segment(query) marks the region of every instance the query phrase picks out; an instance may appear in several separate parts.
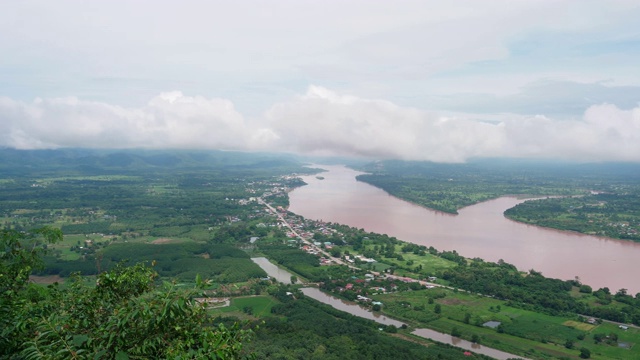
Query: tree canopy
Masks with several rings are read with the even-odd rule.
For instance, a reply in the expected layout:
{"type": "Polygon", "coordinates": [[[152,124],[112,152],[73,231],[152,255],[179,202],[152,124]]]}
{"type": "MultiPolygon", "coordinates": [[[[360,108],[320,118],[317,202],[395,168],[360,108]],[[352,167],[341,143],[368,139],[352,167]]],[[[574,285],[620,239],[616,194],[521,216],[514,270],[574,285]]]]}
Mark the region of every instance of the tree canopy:
{"type": "MultiPolygon", "coordinates": [[[[77,275],[65,287],[53,285],[46,288],[27,282],[31,270],[39,266],[47,243],[58,241],[62,236],[59,230],[43,228],[29,234],[6,229],[0,232],[0,288],[3,293],[0,304],[0,357],[10,359],[16,358],[37,359],[127,359],[160,358],[189,359],[199,358],[216,359],[244,358],[243,344],[251,334],[251,330],[241,329],[237,324],[229,328],[221,324],[216,326],[203,305],[194,300],[199,291],[198,287],[191,289],[180,288],[171,283],[158,284],[156,271],[144,264],[129,266],[119,265],[97,276],[95,284],[77,275]]],[[[196,282],[202,286],[203,282],[198,278],[196,282]]]]}

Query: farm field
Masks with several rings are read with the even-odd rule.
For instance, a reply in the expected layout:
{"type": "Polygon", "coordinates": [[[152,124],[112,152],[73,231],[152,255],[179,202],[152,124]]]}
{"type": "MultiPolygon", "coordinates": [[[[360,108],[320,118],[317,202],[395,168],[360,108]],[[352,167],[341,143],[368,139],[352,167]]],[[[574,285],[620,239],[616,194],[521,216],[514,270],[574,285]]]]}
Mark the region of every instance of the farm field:
{"type": "Polygon", "coordinates": [[[635,345],[640,339],[640,330],[632,327],[626,330],[621,329],[617,325],[604,322],[594,325],[587,323],[585,318],[575,317],[552,316],[509,306],[504,301],[458,291],[443,289],[431,289],[418,291],[373,295],[372,298],[385,304],[384,313],[409,322],[413,328],[425,327],[449,334],[457,333],[459,337],[505,351],[535,358],[546,358],[577,357],[579,349],[584,347],[590,350],[593,359],[628,359],[640,357],[640,347],[635,345]],[[495,329],[482,325],[491,321],[501,323],[495,329]],[[596,343],[594,339],[598,337],[601,333],[605,340],[596,343]],[[607,343],[607,338],[617,337],[617,341],[607,343]]]}

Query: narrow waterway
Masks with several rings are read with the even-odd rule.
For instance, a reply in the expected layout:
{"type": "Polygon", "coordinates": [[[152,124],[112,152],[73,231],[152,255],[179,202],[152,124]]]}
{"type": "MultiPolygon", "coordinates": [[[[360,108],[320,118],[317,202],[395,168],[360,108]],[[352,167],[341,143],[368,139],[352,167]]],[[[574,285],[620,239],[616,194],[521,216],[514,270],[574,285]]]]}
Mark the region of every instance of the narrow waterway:
{"type": "Polygon", "coordinates": [[[291,278],[293,275],[292,273],[286,270],[281,268],[270,262],[267,258],[263,257],[257,257],[255,258],[251,258],[251,260],[263,269],[270,277],[275,279],[279,282],[287,284],[291,284],[291,278]]]}
{"type": "Polygon", "coordinates": [[[397,327],[402,327],[403,323],[397,320],[388,317],[379,313],[375,313],[365,308],[360,306],[356,303],[341,299],[330,295],[323,292],[317,288],[308,287],[300,289],[305,295],[323,303],[327,304],[337,309],[359,317],[371,320],[386,325],[393,325],[397,327]]]}
{"type": "MultiPolygon", "coordinates": [[[[358,305],[357,303],[348,301],[332,296],[321,291],[317,288],[308,287],[300,289],[305,295],[316,300],[329,305],[339,310],[347,312],[353,315],[375,321],[385,325],[393,325],[397,327],[402,327],[403,323],[397,320],[385,316],[379,313],[375,313],[365,308],[358,305]]],[[[290,279],[293,274],[290,272],[277,266],[264,257],[260,257],[250,259],[263,269],[270,277],[274,278],[278,281],[286,284],[290,283],[290,279]]]]}
{"type": "MultiPolygon", "coordinates": [[[[323,292],[316,288],[308,287],[300,289],[305,295],[318,301],[331,306],[336,309],[346,312],[359,317],[371,320],[384,325],[393,325],[400,328],[404,323],[388,317],[379,313],[375,313],[355,303],[341,299],[323,292]]],[[[502,351],[472,343],[468,341],[429,329],[416,329],[411,333],[421,337],[456,346],[462,349],[468,350],[502,360],[519,357],[502,351]]],[[[271,277],[283,283],[287,283],[293,274],[277,266],[264,257],[251,259],[258,265],[271,277]]]]}
{"type": "Polygon", "coordinates": [[[477,353],[492,357],[493,358],[501,360],[514,359],[518,359],[527,360],[525,358],[484,346],[447,334],[442,333],[429,329],[417,329],[412,332],[412,334],[422,337],[458,347],[477,353]]]}
{"type": "Polygon", "coordinates": [[[401,240],[433,247],[439,250],[455,250],[463,256],[471,258],[477,257],[494,262],[502,259],[525,271],[532,269],[542,272],[545,276],[563,279],[574,279],[577,275],[583,283],[591,285],[595,289],[608,286],[613,292],[624,287],[632,295],[640,291],[640,282],[637,278],[640,243],[590,236],[569,232],[547,229],[515,222],[505,218],[502,212],[525,200],[511,197],[503,197],[464,208],[459,211],[459,215],[453,215],[427,209],[396,198],[380,189],[365,183],[356,181],[355,177],[360,173],[342,166],[323,166],[316,166],[326,170],[320,180],[314,176],[306,176],[302,178],[308,185],[291,191],[289,210],[306,218],[339,223],[395,237],[401,240]]]}

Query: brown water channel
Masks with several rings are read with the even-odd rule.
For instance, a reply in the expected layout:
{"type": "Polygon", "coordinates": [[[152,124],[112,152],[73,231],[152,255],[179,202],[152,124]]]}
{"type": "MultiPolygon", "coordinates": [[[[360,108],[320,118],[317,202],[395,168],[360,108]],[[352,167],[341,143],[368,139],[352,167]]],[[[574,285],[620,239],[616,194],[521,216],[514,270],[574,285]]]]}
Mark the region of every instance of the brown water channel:
{"type": "Polygon", "coordinates": [[[251,260],[263,269],[269,276],[279,282],[287,284],[291,283],[291,277],[293,274],[286,270],[281,268],[274,264],[270,262],[267,258],[263,257],[258,257],[254,258],[251,258],[251,260]]]}
{"type": "MultiPolygon", "coordinates": [[[[356,304],[327,294],[316,288],[303,288],[302,291],[305,295],[331,306],[339,310],[344,311],[356,316],[375,321],[382,324],[389,325],[393,325],[400,328],[404,323],[377,313],[374,313],[356,304]]],[[[438,332],[434,330],[424,328],[414,329],[412,333],[421,337],[456,346],[463,349],[489,356],[496,359],[504,359],[521,358],[512,354],[477,344],[446,334],[438,332]]]]}
{"type": "MultiPolygon", "coordinates": [[[[384,325],[393,325],[397,327],[402,327],[403,323],[395,319],[386,316],[379,313],[375,313],[353,302],[344,300],[333,296],[323,292],[317,288],[308,287],[300,289],[305,295],[316,300],[331,306],[336,309],[346,312],[359,317],[371,320],[384,325]]],[[[503,359],[516,358],[516,356],[502,351],[472,343],[468,341],[429,329],[415,329],[412,334],[436,341],[453,345],[463,349],[486,355],[498,359],[503,359]]],[[[275,278],[278,282],[288,283],[293,274],[284,269],[280,268],[263,257],[250,259],[264,270],[270,277],[275,278]]]]}
{"type": "Polygon", "coordinates": [[[614,292],[624,287],[631,295],[640,292],[640,243],[584,235],[570,232],[547,229],[515,222],[505,218],[502,212],[525,200],[509,197],[503,197],[464,208],[459,211],[459,215],[452,215],[424,208],[396,198],[373,186],[355,180],[355,176],[361,173],[342,166],[323,166],[317,166],[328,171],[321,174],[324,179],[318,179],[314,176],[306,176],[302,178],[308,185],[291,191],[289,210],[306,218],[339,223],[395,237],[401,240],[433,247],[439,250],[455,250],[463,256],[471,258],[477,257],[494,262],[502,259],[525,271],[532,269],[542,272],[545,276],[563,279],[574,279],[577,275],[582,282],[595,288],[608,287],[614,292]]]}
{"type": "MultiPolygon", "coordinates": [[[[347,312],[353,315],[375,321],[385,325],[393,325],[397,327],[402,327],[403,323],[397,320],[390,318],[378,313],[374,313],[354,302],[348,301],[332,296],[321,291],[317,288],[308,287],[301,289],[304,294],[309,297],[329,305],[339,310],[347,312]]],[[[286,270],[281,268],[270,262],[267,258],[261,257],[250,259],[264,270],[271,277],[280,282],[288,284],[293,274],[286,270]]]]}

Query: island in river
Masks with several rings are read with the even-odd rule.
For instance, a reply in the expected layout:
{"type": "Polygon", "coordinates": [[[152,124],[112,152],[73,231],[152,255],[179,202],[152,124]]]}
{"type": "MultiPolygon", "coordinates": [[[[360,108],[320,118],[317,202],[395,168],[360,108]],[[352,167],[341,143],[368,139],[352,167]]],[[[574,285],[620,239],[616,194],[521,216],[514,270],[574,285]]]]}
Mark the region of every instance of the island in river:
{"type": "Polygon", "coordinates": [[[358,175],[357,179],[383,189],[392,195],[425,207],[456,214],[461,208],[506,195],[515,195],[519,197],[545,197],[536,201],[527,201],[507,210],[505,215],[511,219],[535,225],[619,239],[640,241],[640,164],[626,163],[619,164],[613,163],[586,164],[513,161],[483,161],[478,160],[463,164],[439,164],[424,162],[409,162],[389,161],[371,164],[362,168],[370,173],[358,175]]]}

